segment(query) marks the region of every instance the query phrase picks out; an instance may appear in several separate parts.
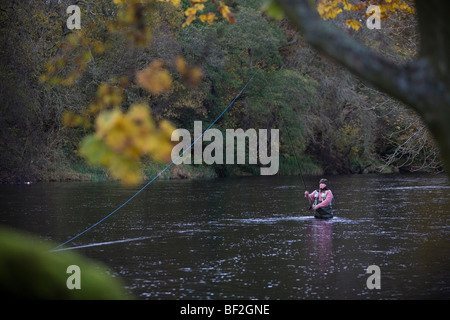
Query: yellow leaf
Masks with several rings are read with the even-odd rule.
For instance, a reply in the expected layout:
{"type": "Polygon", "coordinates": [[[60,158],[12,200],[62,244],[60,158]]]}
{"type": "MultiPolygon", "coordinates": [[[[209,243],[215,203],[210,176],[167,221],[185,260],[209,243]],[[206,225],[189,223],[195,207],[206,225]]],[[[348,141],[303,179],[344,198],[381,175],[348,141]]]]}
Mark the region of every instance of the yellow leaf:
{"type": "Polygon", "coordinates": [[[176,67],[178,72],[182,74],[184,74],[187,70],[187,66],[185,61],[183,57],[181,56],[177,56],[175,60],[176,67]]]}
{"type": "Polygon", "coordinates": [[[191,15],[187,16],[186,20],[182,25],[183,29],[185,26],[189,26],[196,18],[195,14],[193,15],[191,15]]]}
{"type": "Polygon", "coordinates": [[[210,12],[206,15],[200,15],[199,17],[202,22],[206,22],[211,25],[213,22],[213,21],[218,19],[216,15],[215,14],[210,12]]]}
{"type": "Polygon", "coordinates": [[[96,97],[96,103],[99,109],[102,109],[108,106],[120,106],[123,100],[123,90],[124,89],[111,86],[105,83],[101,83],[103,84],[100,84],[97,90],[96,97]]]}
{"type": "Polygon", "coordinates": [[[179,56],[177,56],[175,61],[177,69],[178,72],[182,75],[184,80],[192,87],[197,87],[201,81],[203,77],[203,73],[201,69],[200,68],[195,66],[191,67],[188,67],[183,57],[179,56]]]}
{"type": "Polygon", "coordinates": [[[69,34],[66,38],[66,40],[70,45],[74,46],[78,46],[80,40],[75,33],[73,33],[69,34]]]}
{"type": "Polygon", "coordinates": [[[160,120],[159,126],[163,133],[170,139],[171,136],[173,132],[176,128],[168,121],[166,120],[162,120],[161,122],[160,120]]]}
{"type": "Polygon", "coordinates": [[[194,6],[194,5],[208,2],[210,0],[192,0],[190,1],[192,6],[194,6]]]}
{"type": "Polygon", "coordinates": [[[64,111],[62,118],[62,122],[65,127],[76,127],[80,126],[83,122],[83,121],[82,117],[71,112],[66,110],[67,111],[64,111]]]}
{"type": "Polygon", "coordinates": [[[349,20],[345,20],[347,21],[345,22],[347,27],[350,27],[354,29],[355,30],[359,30],[360,27],[362,27],[362,25],[359,21],[350,19],[349,20]]]}
{"type": "Polygon", "coordinates": [[[348,3],[348,0],[343,0],[343,6],[344,10],[352,10],[353,6],[352,4],[348,3]]]}
{"type": "Polygon", "coordinates": [[[222,2],[221,0],[218,9],[219,11],[226,20],[231,24],[236,23],[235,15],[231,12],[229,7],[222,2]]]}
{"type": "Polygon", "coordinates": [[[340,1],[333,1],[321,0],[318,5],[317,9],[320,16],[325,20],[330,19],[334,19],[338,14],[342,12],[342,9],[337,6],[339,2],[340,1]]]}
{"type": "Polygon", "coordinates": [[[115,179],[120,179],[124,185],[132,185],[138,183],[142,178],[142,174],[140,170],[140,159],[145,156],[149,156],[158,161],[169,161],[173,145],[171,139],[171,135],[175,128],[166,120],[161,121],[157,127],[154,122],[147,104],[132,104],[129,109],[125,114],[118,108],[111,110],[102,111],[97,117],[96,122],[96,132],[84,138],[80,146],[80,154],[87,159],[90,164],[99,165],[106,167],[115,179]]]}
{"type": "Polygon", "coordinates": [[[195,15],[196,14],[198,10],[203,10],[204,7],[204,5],[196,5],[195,7],[191,7],[189,8],[184,12],[185,16],[195,15]],[[203,8],[199,9],[199,6],[202,6],[203,8]]]}
{"type": "Polygon", "coordinates": [[[197,11],[201,11],[203,10],[205,6],[203,4],[197,3],[192,7],[188,8],[184,13],[186,17],[187,17],[185,22],[182,25],[182,27],[189,26],[196,18],[197,11]]]}
{"type": "Polygon", "coordinates": [[[99,115],[96,119],[96,134],[99,138],[104,140],[109,146],[117,150],[121,149],[123,142],[121,137],[118,138],[118,140],[113,140],[117,134],[118,128],[122,125],[119,123],[123,120],[123,115],[121,111],[117,108],[109,111],[105,111],[99,114],[99,115]],[[113,137],[111,140],[111,133],[113,137]]]}
{"type": "Polygon", "coordinates": [[[159,60],[154,60],[149,66],[143,70],[137,73],[136,78],[138,84],[142,87],[148,91],[153,94],[159,94],[170,89],[172,86],[172,79],[168,71],[163,68],[163,62],[159,60]]]}
{"type": "Polygon", "coordinates": [[[102,42],[98,41],[94,41],[92,45],[93,47],[94,52],[98,54],[100,54],[104,52],[105,50],[105,46],[102,42]]]}

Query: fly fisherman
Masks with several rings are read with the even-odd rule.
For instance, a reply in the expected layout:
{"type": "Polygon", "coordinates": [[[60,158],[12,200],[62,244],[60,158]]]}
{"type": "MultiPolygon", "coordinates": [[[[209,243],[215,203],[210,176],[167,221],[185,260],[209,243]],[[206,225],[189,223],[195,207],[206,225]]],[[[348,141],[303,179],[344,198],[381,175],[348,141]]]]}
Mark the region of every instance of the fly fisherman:
{"type": "Polygon", "coordinates": [[[331,191],[327,187],[327,183],[328,183],[327,179],[321,179],[319,183],[319,188],[312,193],[311,194],[307,191],[305,191],[305,195],[310,201],[313,200],[312,208],[315,212],[314,216],[317,218],[328,219],[333,217],[332,208],[333,199],[333,195],[331,191]]]}

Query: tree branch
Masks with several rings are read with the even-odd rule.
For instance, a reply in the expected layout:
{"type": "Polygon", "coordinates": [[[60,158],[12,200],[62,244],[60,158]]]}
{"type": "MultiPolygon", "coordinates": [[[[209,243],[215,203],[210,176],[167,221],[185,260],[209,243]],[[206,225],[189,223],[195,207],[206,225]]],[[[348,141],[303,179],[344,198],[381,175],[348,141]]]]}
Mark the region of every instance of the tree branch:
{"type": "Polygon", "coordinates": [[[448,22],[448,14],[450,11],[450,1],[434,0],[415,0],[416,6],[418,26],[421,42],[420,53],[421,57],[427,58],[430,62],[437,74],[438,78],[448,83],[450,71],[450,44],[448,40],[448,36],[450,33],[450,25],[448,22]]]}
{"type": "Polygon", "coordinates": [[[287,16],[303,34],[307,42],[311,44],[314,48],[330,57],[347,68],[357,76],[399,100],[413,107],[417,111],[421,113],[420,106],[417,106],[417,101],[423,100],[423,97],[430,93],[426,90],[429,86],[418,86],[417,81],[423,83],[425,78],[430,78],[429,71],[429,63],[425,60],[418,60],[407,65],[400,66],[386,59],[360,43],[353,39],[323,20],[313,8],[309,5],[307,0],[274,0],[280,5],[287,16]]]}
{"type": "Polygon", "coordinates": [[[450,45],[447,40],[450,35],[450,30],[446,16],[449,6],[449,1],[435,0],[416,0],[421,40],[421,54],[418,59],[408,64],[401,66],[389,61],[321,19],[316,10],[311,7],[307,0],[274,0],[281,7],[285,14],[302,33],[306,40],[315,48],[348,69],[363,80],[404,103],[419,114],[439,145],[443,161],[450,177],[450,78],[448,70],[450,65],[450,45]],[[429,3],[433,5],[428,7],[429,3]]]}

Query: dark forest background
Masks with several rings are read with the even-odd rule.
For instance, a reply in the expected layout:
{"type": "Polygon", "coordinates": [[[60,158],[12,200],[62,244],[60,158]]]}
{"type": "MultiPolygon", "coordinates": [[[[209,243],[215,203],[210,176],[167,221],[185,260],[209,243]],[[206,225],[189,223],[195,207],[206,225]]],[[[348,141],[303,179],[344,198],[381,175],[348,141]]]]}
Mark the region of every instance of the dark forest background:
{"type": "MultiPolygon", "coordinates": [[[[220,129],[233,128],[280,129],[280,175],[298,174],[297,157],[304,174],[338,174],[409,171],[442,171],[437,147],[419,117],[399,102],[371,87],[338,65],[313,50],[287,20],[274,20],[261,11],[262,0],[234,0],[230,5],[236,16],[237,24],[218,19],[211,25],[197,20],[183,29],[184,13],[190,1],[183,1],[181,6],[174,6],[169,3],[157,3],[146,20],[153,30],[149,46],[131,47],[124,37],[111,37],[107,24],[117,18],[116,4],[109,0],[83,1],[77,4],[82,8],[82,28],[78,32],[100,43],[108,43],[108,50],[88,57],[85,71],[68,85],[41,81],[48,69],[47,61],[61,54],[62,45],[73,31],[66,28],[68,1],[24,1],[3,1],[0,5],[0,182],[79,180],[100,180],[109,178],[104,169],[90,168],[78,154],[78,146],[81,139],[93,130],[88,128],[68,128],[61,123],[64,111],[78,112],[93,102],[99,85],[121,75],[133,73],[157,59],[172,65],[175,57],[182,56],[189,64],[200,67],[204,75],[200,84],[193,89],[175,76],[172,90],[156,97],[136,86],[127,86],[121,108],[126,111],[133,102],[145,100],[149,105],[156,120],[167,119],[177,128],[193,129],[194,121],[203,121],[204,126],[212,122],[224,109],[250,78],[254,76],[246,91],[216,126],[220,129]]],[[[381,30],[362,28],[357,31],[345,26],[344,17],[338,17],[331,22],[338,28],[391,60],[402,64],[416,57],[418,40],[416,17],[410,14],[396,14],[383,21],[381,30]]],[[[196,177],[259,174],[253,165],[172,167],[167,177],[196,177]]],[[[148,177],[161,169],[161,165],[148,159],[144,169],[148,177]]],[[[67,69],[76,68],[79,55],[74,51],[73,58],[63,62],[67,69]]]]}

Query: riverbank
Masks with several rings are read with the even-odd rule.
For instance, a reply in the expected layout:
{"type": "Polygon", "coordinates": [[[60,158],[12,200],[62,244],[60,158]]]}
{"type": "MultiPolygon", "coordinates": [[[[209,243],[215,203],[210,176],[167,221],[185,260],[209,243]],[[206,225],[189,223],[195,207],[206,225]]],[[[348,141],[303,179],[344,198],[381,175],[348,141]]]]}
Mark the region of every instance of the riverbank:
{"type": "MultiPolygon", "coordinates": [[[[40,170],[38,174],[32,175],[14,176],[3,178],[0,183],[5,184],[26,184],[40,182],[103,182],[114,181],[109,172],[103,168],[90,166],[82,160],[76,161],[66,159],[40,170]]],[[[239,177],[260,175],[260,168],[256,166],[246,165],[209,165],[203,164],[199,165],[185,164],[179,165],[172,165],[160,175],[158,179],[163,180],[177,180],[190,179],[197,180],[212,179],[228,177],[239,177]]],[[[166,168],[168,164],[149,161],[142,164],[143,181],[149,181],[156,176],[166,168]]],[[[326,174],[331,175],[339,175],[335,173],[327,173],[319,166],[309,159],[303,159],[301,163],[301,175],[317,176],[326,174]]],[[[279,170],[277,175],[284,176],[295,176],[300,175],[299,166],[291,159],[286,159],[281,156],[279,170]]],[[[392,167],[387,167],[382,170],[378,170],[379,166],[373,165],[358,173],[361,174],[381,173],[385,174],[400,173],[399,169],[392,167]]]]}
{"type": "MultiPolygon", "coordinates": [[[[45,159],[47,161],[30,161],[30,165],[19,170],[3,170],[0,175],[0,184],[24,184],[40,182],[106,182],[115,180],[105,168],[91,166],[83,159],[71,151],[62,149],[52,157],[45,159]]],[[[147,159],[141,163],[141,169],[143,181],[149,181],[158,175],[160,180],[209,179],[229,177],[257,176],[261,174],[261,168],[257,165],[219,164],[188,164],[172,165],[166,170],[168,163],[160,163],[147,159]]],[[[325,175],[334,176],[342,174],[368,174],[379,173],[386,174],[409,172],[392,166],[385,166],[380,162],[354,163],[352,172],[342,171],[343,172],[326,170],[316,161],[307,155],[301,155],[298,159],[292,156],[280,155],[277,176],[296,176],[303,175],[318,176],[325,175]]]]}
{"type": "MultiPolygon", "coordinates": [[[[61,156],[58,160],[40,168],[36,168],[30,173],[17,173],[0,177],[0,183],[7,184],[20,184],[42,182],[99,182],[114,181],[109,172],[105,168],[89,166],[84,160],[78,158],[61,156]]],[[[166,170],[168,163],[160,163],[148,160],[142,163],[142,175],[144,181],[149,181],[163,171],[164,171],[158,178],[164,180],[201,179],[212,179],[226,177],[236,177],[260,175],[260,167],[253,165],[226,165],[188,164],[172,165],[166,170]]],[[[280,156],[278,175],[289,176],[300,174],[298,163],[292,158],[286,158],[280,156]]],[[[325,172],[321,167],[308,158],[303,158],[300,160],[302,175],[321,175],[325,172]]]]}

